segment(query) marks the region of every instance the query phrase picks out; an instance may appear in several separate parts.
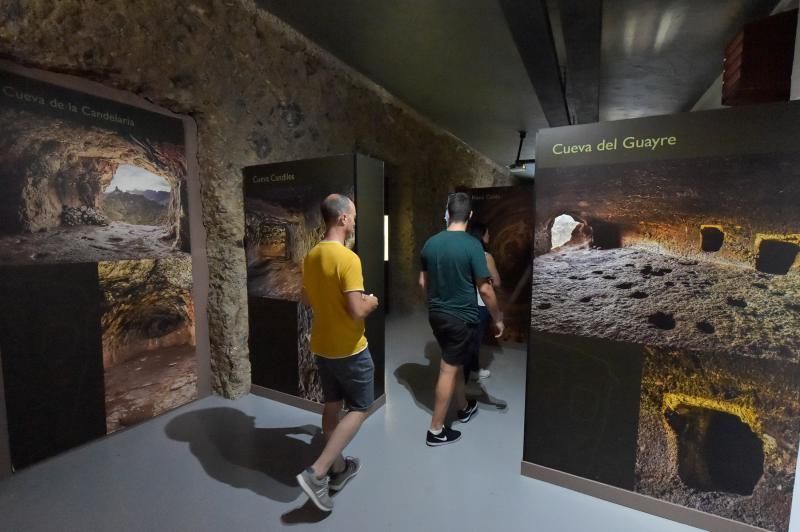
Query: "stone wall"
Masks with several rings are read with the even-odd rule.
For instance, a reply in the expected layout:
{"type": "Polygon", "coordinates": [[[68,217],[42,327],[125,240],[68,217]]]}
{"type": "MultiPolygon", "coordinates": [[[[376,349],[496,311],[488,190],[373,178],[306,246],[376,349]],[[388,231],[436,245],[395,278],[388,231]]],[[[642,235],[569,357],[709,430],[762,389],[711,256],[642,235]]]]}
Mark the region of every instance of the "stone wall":
{"type": "Polygon", "coordinates": [[[140,95],[175,112],[190,114],[197,121],[204,222],[207,230],[210,277],[209,318],[212,355],[212,386],[216,392],[232,397],[248,393],[250,381],[247,348],[247,325],[241,167],[248,165],[323,156],[357,150],[388,162],[387,196],[391,221],[389,294],[393,311],[408,310],[420,302],[415,290],[418,251],[427,236],[440,228],[445,196],[455,185],[484,186],[509,182],[507,172],[473,150],[264,11],[249,0],[197,0],[181,3],[152,0],[0,0],[0,55],[22,64],[81,76],[140,95]]]}

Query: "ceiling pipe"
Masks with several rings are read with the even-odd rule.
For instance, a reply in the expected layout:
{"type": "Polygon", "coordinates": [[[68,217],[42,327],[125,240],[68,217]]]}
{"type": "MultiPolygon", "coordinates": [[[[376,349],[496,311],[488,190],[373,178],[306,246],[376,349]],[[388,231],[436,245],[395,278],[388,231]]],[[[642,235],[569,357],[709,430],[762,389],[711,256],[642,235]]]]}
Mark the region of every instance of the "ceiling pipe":
{"type": "Polygon", "coordinates": [[[518,149],[515,161],[509,168],[512,172],[521,172],[525,170],[528,163],[535,164],[536,160],[535,158],[531,159],[520,159],[523,142],[526,137],[527,133],[525,130],[519,130],[519,142],[518,149]]]}

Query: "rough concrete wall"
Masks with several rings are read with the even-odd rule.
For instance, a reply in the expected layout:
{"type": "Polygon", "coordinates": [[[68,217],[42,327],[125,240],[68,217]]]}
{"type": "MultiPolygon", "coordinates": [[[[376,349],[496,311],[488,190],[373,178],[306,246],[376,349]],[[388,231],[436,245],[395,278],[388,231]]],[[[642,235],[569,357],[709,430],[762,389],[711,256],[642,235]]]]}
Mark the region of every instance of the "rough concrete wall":
{"type": "Polygon", "coordinates": [[[0,55],[23,64],[80,75],[120,89],[131,91],[174,111],[191,115],[197,120],[204,221],[207,230],[210,277],[209,317],[212,358],[212,386],[216,392],[233,397],[248,393],[250,383],[247,347],[247,324],[241,167],[251,164],[308,158],[358,150],[388,162],[392,170],[387,184],[391,222],[391,270],[389,292],[394,310],[407,310],[418,302],[415,289],[416,257],[424,239],[440,227],[445,196],[455,185],[486,186],[506,183],[510,179],[504,171],[382,90],[247,0],[197,0],[181,3],[152,0],[0,0],[0,55]]]}

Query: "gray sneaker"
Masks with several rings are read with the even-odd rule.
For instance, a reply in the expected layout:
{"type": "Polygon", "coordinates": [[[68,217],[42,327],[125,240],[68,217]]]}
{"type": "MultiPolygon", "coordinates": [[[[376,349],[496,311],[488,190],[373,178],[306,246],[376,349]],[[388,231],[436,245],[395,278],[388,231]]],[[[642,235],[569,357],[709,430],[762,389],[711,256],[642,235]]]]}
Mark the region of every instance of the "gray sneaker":
{"type": "Polygon", "coordinates": [[[339,491],[345,486],[348,481],[357,475],[360,469],[360,462],[358,458],[348,456],[344,458],[345,462],[345,469],[338,473],[331,472],[330,475],[329,487],[330,491],[339,491]]]}
{"type": "Polygon", "coordinates": [[[312,469],[309,468],[296,476],[297,481],[302,490],[306,493],[311,501],[322,511],[329,512],[333,510],[333,502],[329,495],[329,477],[326,476],[321,479],[317,478],[312,469]]]}

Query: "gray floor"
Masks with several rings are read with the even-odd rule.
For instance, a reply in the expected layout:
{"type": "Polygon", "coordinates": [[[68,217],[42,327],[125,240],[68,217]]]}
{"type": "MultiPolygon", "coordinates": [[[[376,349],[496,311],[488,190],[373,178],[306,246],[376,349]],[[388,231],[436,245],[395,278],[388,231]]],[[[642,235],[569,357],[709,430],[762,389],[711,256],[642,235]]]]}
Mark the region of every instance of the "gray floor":
{"type": "Polygon", "coordinates": [[[464,440],[448,447],[428,448],[424,443],[436,369],[425,353],[436,355],[435,343],[424,320],[417,317],[390,322],[388,331],[387,406],[369,419],[347,452],[363,459],[362,473],[335,498],[335,510],[327,516],[314,510],[294,482],[295,473],[311,462],[317,443],[319,416],[254,396],[231,402],[215,397],[193,403],[157,419],[36,466],[0,484],[0,531],[60,530],[65,531],[112,530],[225,531],[282,529],[329,531],[461,531],[508,530],[575,531],[598,530],[629,531],[677,531],[689,528],[519,475],[522,444],[525,353],[521,350],[506,349],[492,354],[491,371],[478,417],[463,427],[464,440]]]}

